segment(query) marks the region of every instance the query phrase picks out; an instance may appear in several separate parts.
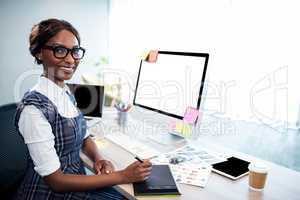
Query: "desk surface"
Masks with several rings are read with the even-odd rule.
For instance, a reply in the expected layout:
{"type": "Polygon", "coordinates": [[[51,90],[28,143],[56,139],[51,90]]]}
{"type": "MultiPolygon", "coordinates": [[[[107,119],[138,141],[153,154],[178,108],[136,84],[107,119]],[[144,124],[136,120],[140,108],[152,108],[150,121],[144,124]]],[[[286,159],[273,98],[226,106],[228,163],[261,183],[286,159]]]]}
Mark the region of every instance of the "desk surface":
{"type": "MultiPolygon", "coordinates": [[[[159,198],[162,199],[170,199],[191,200],[208,199],[212,200],[217,199],[228,199],[232,200],[237,199],[237,200],[246,199],[252,200],[269,199],[299,199],[300,195],[300,173],[270,162],[264,161],[271,169],[268,175],[266,186],[263,192],[257,192],[253,191],[248,188],[248,175],[236,181],[232,181],[229,179],[212,172],[205,188],[198,187],[182,184],[177,184],[182,194],[180,197],[165,198],[159,198]]],[[[107,147],[100,150],[104,158],[111,160],[117,169],[123,169],[130,163],[135,161],[132,155],[120,147],[111,142],[107,141],[107,147]]],[[[193,145],[207,148],[215,151],[224,153],[224,154],[236,156],[250,161],[258,159],[255,157],[228,149],[217,145],[213,144],[204,137],[199,136],[197,140],[192,140],[190,141],[193,145]]],[[[120,128],[116,122],[116,113],[110,111],[101,122],[101,130],[96,133],[96,136],[103,135],[103,131],[105,134],[114,133],[120,131],[125,131],[124,128],[120,128]]],[[[134,199],[132,184],[127,184],[123,185],[118,185],[117,189],[130,199],[134,199]]],[[[92,166],[87,157],[82,154],[82,158],[87,166],[92,166]]],[[[140,199],[145,199],[149,200],[153,198],[137,198],[140,199]]],[[[160,149],[159,143],[157,147],[157,149],[160,149]]],[[[147,130],[143,128],[144,131],[149,130],[149,126],[147,130]]],[[[127,119],[130,123],[131,118],[127,119]]],[[[151,145],[155,145],[153,142],[151,145]]]]}

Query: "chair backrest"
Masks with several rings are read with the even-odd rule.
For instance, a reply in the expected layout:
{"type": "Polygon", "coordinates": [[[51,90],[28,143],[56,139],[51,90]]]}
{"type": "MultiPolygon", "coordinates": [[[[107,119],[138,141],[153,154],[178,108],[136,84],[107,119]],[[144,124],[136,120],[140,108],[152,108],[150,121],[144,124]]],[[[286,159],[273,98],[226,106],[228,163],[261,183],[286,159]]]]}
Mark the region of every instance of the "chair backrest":
{"type": "Polygon", "coordinates": [[[13,104],[9,104],[0,106],[0,189],[1,199],[9,199],[15,192],[21,181],[24,175],[25,170],[27,162],[27,155],[28,153],[27,148],[22,138],[18,133],[14,124],[14,117],[17,106],[14,102],[13,104]]]}

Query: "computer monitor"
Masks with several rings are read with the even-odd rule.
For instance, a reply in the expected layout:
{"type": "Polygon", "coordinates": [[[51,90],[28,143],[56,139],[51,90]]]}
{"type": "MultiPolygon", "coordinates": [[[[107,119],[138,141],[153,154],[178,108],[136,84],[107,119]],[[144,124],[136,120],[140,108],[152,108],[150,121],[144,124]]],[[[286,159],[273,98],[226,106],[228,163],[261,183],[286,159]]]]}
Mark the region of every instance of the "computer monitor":
{"type": "Polygon", "coordinates": [[[71,84],[67,84],[74,95],[77,103],[77,107],[80,109],[84,116],[88,118],[90,117],[91,118],[95,117],[100,118],[102,117],[103,106],[104,92],[104,86],[93,85],[79,84],[73,84],[69,83],[71,84]]]}
{"type": "Polygon", "coordinates": [[[140,63],[133,103],[134,105],[179,119],[183,119],[187,107],[191,107],[199,109],[207,67],[209,55],[208,53],[173,52],[165,51],[158,51],[156,62],[151,61],[151,62],[142,60],[140,63]]]}

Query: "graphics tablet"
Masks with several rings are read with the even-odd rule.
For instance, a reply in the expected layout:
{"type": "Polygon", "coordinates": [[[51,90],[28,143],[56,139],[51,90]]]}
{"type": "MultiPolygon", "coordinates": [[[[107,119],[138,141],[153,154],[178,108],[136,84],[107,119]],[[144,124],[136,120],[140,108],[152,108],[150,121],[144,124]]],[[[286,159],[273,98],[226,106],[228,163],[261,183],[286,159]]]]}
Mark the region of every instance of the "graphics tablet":
{"type": "Polygon", "coordinates": [[[212,165],[213,169],[212,170],[217,173],[221,175],[225,176],[233,180],[239,179],[239,178],[248,174],[249,173],[248,166],[251,163],[249,162],[235,157],[231,157],[227,159],[228,160],[223,162],[217,163],[212,165]]]}

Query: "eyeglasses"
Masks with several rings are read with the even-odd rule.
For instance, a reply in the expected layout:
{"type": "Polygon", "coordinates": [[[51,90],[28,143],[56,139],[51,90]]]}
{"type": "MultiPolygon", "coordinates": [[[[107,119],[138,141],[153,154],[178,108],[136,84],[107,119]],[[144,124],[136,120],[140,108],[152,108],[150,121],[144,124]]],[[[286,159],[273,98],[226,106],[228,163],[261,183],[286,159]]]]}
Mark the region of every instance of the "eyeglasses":
{"type": "Polygon", "coordinates": [[[53,51],[54,58],[55,57],[59,59],[63,59],[66,58],[70,51],[74,60],[79,60],[83,58],[85,53],[85,49],[81,47],[74,47],[71,49],[67,48],[63,46],[52,46],[46,45],[42,48],[44,49],[48,49],[53,51]]]}

